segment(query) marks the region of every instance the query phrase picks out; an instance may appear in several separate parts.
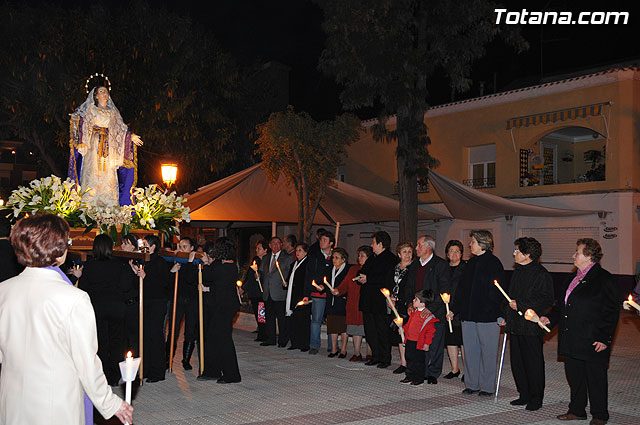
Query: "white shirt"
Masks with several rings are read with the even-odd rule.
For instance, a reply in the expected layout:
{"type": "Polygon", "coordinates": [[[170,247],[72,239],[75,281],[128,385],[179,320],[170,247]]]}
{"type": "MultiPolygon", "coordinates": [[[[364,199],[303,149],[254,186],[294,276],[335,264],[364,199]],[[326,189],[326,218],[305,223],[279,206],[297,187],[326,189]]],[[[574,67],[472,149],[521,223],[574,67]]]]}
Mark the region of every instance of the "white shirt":
{"type": "Polygon", "coordinates": [[[433,256],[433,252],[427,259],[423,261],[422,258],[419,258],[419,261],[421,265],[422,266],[426,265],[432,258],[433,256]]]}
{"type": "Polygon", "coordinates": [[[294,265],[291,272],[289,279],[287,290],[286,303],[285,302],[286,310],[286,316],[291,316],[293,312],[293,308],[291,306],[291,301],[293,284],[295,273],[301,264],[307,259],[306,255],[302,260],[297,260],[294,265]]]}

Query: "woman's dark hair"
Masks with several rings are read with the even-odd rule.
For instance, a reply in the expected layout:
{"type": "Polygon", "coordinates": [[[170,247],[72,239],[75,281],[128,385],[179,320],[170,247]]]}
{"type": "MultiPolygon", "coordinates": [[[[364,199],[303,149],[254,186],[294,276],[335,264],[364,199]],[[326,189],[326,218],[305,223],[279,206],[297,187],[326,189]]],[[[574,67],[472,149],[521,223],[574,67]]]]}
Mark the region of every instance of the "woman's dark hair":
{"type": "Polygon", "coordinates": [[[236,247],[234,243],[230,238],[226,237],[220,237],[214,242],[213,253],[213,257],[219,260],[228,260],[235,261],[236,257],[236,247]]]}
{"type": "Polygon", "coordinates": [[[334,249],[333,248],[333,253],[338,253],[345,261],[345,263],[348,263],[349,257],[348,253],[347,252],[344,248],[339,247],[334,249]]]}
{"type": "Polygon", "coordinates": [[[69,235],[69,226],[65,220],[55,215],[49,214],[38,214],[19,220],[13,228],[10,235],[11,242],[18,260],[22,264],[28,267],[45,267],[55,265],[56,259],[62,257],[68,249],[69,235]]]}
{"type": "Polygon", "coordinates": [[[591,258],[592,263],[599,263],[603,256],[603,253],[600,244],[596,240],[589,238],[582,238],[577,241],[577,246],[584,245],[583,251],[583,255],[591,258]]]}
{"type": "Polygon", "coordinates": [[[450,240],[447,244],[445,248],[445,258],[448,254],[448,252],[451,247],[454,246],[458,247],[460,251],[461,257],[463,254],[464,250],[462,242],[458,240],[450,240]]]}
{"type": "Polygon", "coordinates": [[[306,243],[302,242],[295,244],[295,248],[300,247],[307,253],[308,253],[309,249],[309,245],[306,243]]]}
{"type": "Polygon", "coordinates": [[[207,241],[203,247],[203,252],[207,254],[211,259],[215,258],[214,243],[210,241],[207,241]]]}
{"type": "Polygon", "coordinates": [[[99,234],[94,238],[92,251],[94,259],[99,260],[103,260],[112,258],[113,241],[109,235],[103,234],[99,234]]]}
{"type": "Polygon", "coordinates": [[[362,252],[369,258],[373,255],[373,251],[371,247],[372,246],[365,245],[361,245],[357,250],[358,253],[362,252]]]}
{"type": "Polygon", "coordinates": [[[493,234],[488,230],[472,230],[469,236],[474,238],[483,251],[492,251],[494,247],[493,234]]]}
{"type": "Polygon", "coordinates": [[[149,246],[155,245],[154,255],[159,253],[159,251],[161,247],[161,242],[159,237],[155,235],[148,235],[144,237],[147,242],[148,242],[149,246]]]}
{"type": "Polygon", "coordinates": [[[515,240],[514,244],[520,252],[524,255],[528,254],[532,261],[537,261],[542,254],[542,248],[540,243],[534,238],[527,237],[523,237],[515,240]]]}
{"type": "Polygon", "coordinates": [[[122,237],[122,242],[128,241],[135,247],[133,248],[137,248],[138,244],[138,238],[134,235],[131,233],[128,234],[122,237]]]}
{"type": "Polygon", "coordinates": [[[264,239],[262,239],[257,242],[256,243],[256,248],[258,244],[259,245],[263,247],[262,248],[266,251],[270,250],[269,249],[269,243],[264,239]]]}

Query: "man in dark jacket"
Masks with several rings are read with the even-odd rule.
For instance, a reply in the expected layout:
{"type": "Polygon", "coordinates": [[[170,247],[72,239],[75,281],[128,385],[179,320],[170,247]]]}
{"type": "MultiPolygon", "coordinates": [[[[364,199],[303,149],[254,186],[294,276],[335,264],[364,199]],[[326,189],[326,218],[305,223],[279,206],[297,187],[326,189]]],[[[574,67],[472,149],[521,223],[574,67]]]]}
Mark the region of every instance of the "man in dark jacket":
{"type": "Polygon", "coordinates": [[[512,300],[509,304],[504,306],[504,316],[506,320],[506,332],[510,334],[511,368],[519,395],[518,399],[512,401],[510,405],[526,405],[526,410],[537,411],[542,405],[545,382],[545,368],[543,352],[543,336],[545,332],[535,323],[525,320],[524,313],[530,308],[539,315],[546,314],[554,300],[552,277],[544,267],[538,261],[542,253],[541,245],[536,239],[527,237],[517,239],[514,243],[516,247],[513,253],[516,264],[516,268],[512,275],[508,293],[512,300]]]}
{"type": "Polygon", "coordinates": [[[451,294],[449,279],[449,267],[446,261],[434,253],[436,244],[435,239],[427,234],[418,238],[416,246],[416,253],[419,258],[411,264],[408,270],[405,299],[411,299],[412,295],[421,290],[430,289],[435,296],[433,302],[426,306],[439,321],[435,323],[435,333],[429,349],[426,353],[425,359],[426,363],[425,371],[427,375],[425,378],[428,384],[437,384],[437,378],[441,375],[444,355],[444,340],[445,330],[448,331],[448,326],[446,322],[446,307],[440,296],[443,292],[451,294]]]}
{"type": "Polygon", "coordinates": [[[359,308],[363,315],[365,336],[372,350],[372,359],[364,364],[369,366],[377,364],[377,368],[387,368],[391,363],[391,347],[389,329],[391,319],[387,312],[387,306],[386,299],[380,291],[389,280],[389,276],[393,271],[398,260],[397,256],[389,251],[391,239],[388,233],[384,231],[376,231],[373,236],[371,245],[374,255],[368,258],[357,277],[357,281],[362,285],[360,293],[359,308]]]}

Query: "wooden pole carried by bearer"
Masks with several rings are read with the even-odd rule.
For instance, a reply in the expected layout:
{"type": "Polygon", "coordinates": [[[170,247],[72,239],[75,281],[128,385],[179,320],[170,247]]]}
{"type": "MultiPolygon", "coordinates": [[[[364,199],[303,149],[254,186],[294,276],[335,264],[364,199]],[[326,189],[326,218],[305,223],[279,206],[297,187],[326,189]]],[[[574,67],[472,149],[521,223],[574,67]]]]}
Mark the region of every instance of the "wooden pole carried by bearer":
{"type": "Polygon", "coordinates": [[[177,297],[178,287],[179,271],[176,271],[175,276],[174,288],[173,303],[172,313],[171,328],[171,337],[170,339],[171,343],[170,347],[169,364],[169,372],[172,373],[172,367],[174,354],[175,332],[176,311],[177,297]]]}
{"type": "MultiPolygon", "coordinates": [[[[143,331],[143,277],[139,275],[139,354],[140,360],[139,371],[140,385],[143,386],[143,331]]],[[[143,266],[140,264],[140,270],[143,270],[143,266]]]]}
{"type": "Polygon", "coordinates": [[[199,353],[200,375],[202,375],[204,368],[204,341],[203,318],[203,297],[202,274],[202,264],[198,264],[198,283],[199,281],[198,290],[199,314],[199,353]]]}

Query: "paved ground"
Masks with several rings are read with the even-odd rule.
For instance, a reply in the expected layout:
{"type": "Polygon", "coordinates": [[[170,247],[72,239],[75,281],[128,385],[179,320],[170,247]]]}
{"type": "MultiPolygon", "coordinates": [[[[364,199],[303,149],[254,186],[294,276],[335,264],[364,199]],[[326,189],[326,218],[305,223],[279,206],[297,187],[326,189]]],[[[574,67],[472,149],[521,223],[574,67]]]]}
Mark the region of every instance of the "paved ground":
{"type": "MultiPolygon", "coordinates": [[[[350,346],[347,359],[326,358],[326,340],[320,354],[316,355],[274,347],[260,347],[254,340],[252,319],[244,314],[238,321],[234,335],[242,378],[242,383],[223,385],[210,381],[196,381],[197,358],[192,359],[194,370],[185,373],[179,362],[183,355],[178,351],[175,371],[163,382],[145,385],[134,392],[135,425],[186,424],[360,424],[485,424],[490,425],[511,424],[559,424],[555,416],[567,411],[569,389],[563,371],[563,364],[557,361],[555,332],[550,335],[545,345],[546,371],[546,391],[544,405],[539,411],[529,412],[508,403],[517,396],[510,369],[507,349],[504,374],[498,400],[462,395],[463,385],[458,378],[451,381],[440,379],[437,385],[410,386],[399,384],[401,376],[390,373],[399,363],[397,348],[394,348],[394,363],[390,369],[380,369],[346,361],[352,354],[350,346]]],[[[640,317],[622,311],[609,369],[609,394],[610,424],[629,425],[640,424],[640,317]]],[[[446,355],[444,375],[450,370],[446,355]]]]}

